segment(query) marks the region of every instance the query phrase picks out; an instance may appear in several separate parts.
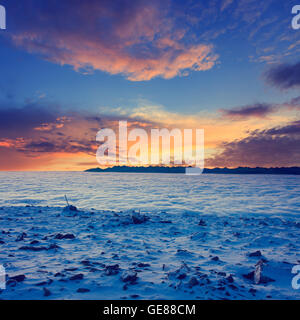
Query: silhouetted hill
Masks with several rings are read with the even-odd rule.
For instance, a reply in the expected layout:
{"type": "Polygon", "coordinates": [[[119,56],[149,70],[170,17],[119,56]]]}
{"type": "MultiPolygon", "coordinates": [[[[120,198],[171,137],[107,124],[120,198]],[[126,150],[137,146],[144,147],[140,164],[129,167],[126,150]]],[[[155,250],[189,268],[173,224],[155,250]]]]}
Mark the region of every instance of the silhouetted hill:
{"type": "MultiPolygon", "coordinates": [[[[290,167],[268,168],[258,167],[254,168],[246,167],[240,167],[231,169],[227,168],[217,168],[209,169],[205,168],[203,172],[205,174],[211,174],[209,173],[216,174],[281,174],[296,175],[300,175],[300,167],[290,167]]],[[[87,172],[102,172],[135,173],[185,173],[185,167],[168,167],[158,166],[140,167],[118,166],[103,169],[99,168],[92,168],[84,171],[87,172]]]]}

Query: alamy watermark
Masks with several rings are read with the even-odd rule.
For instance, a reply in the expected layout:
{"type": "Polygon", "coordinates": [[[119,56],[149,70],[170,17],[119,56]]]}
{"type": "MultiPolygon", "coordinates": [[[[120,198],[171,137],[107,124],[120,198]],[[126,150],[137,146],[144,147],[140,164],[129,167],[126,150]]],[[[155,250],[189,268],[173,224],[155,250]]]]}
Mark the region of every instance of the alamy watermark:
{"type": "Polygon", "coordinates": [[[296,290],[300,289],[300,265],[295,265],[292,269],[292,274],[297,274],[293,277],[292,282],[292,288],[296,290]]]}
{"type": "Polygon", "coordinates": [[[0,265],[0,290],[5,290],[6,288],[6,271],[3,265],[0,265]]]}
{"type": "Polygon", "coordinates": [[[295,15],[292,20],[292,28],[295,30],[299,30],[300,28],[300,5],[297,5],[293,6],[292,10],[292,14],[294,14],[295,15]]]}
{"type": "Polygon", "coordinates": [[[114,130],[109,128],[102,129],[97,133],[96,140],[102,143],[98,149],[96,155],[97,160],[101,166],[128,165],[137,165],[154,166],[163,165],[167,166],[172,165],[176,166],[183,165],[186,167],[185,174],[192,175],[198,175],[202,173],[204,168],[204,129],[180,129],[176,128],[171,130],[165,128],[159,129],[155,128],[146,130],[141,128],[135,128],[128,131],[128,126],[127,121],[119,121],[118,136],[114,130]],[[150,130],[150,138],[148,133],[150,130]]]}
{"type": "Polygon", "coordinates": [[[4,6],[2,5],[0,5],[0,29],[5,30],[6,28],[6,10],[4,6]]]}

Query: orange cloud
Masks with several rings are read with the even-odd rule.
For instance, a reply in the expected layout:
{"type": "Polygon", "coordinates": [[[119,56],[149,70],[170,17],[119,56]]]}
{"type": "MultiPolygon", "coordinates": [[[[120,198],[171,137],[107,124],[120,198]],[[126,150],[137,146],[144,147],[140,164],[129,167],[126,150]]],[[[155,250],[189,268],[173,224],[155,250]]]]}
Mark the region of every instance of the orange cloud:
{"type": "Polygon", "coordinates": [[[111,3],[95,1],[87,7],[83,2],[77,2],[66,10],[59,10],[59,3],[56,11],[46,10],[48,6],[36,7],[36,15],[32,17],[31,21],[10,34],[11,38],[16,45],[24,48],[29,52],[41,54],[47,60],[63,65],[72,65],[76,71],[89,72],[93,70],[100,70],[112,74],[122,74],[132,81],[144,81],[159,77],[169,79],[179,75],[185,76],[190,71],[202,71],[210,69],[214,66],[218,57],[213,52],[213,47],[208,44],[199,43],[193,35],[189,34],[185,28],[177,25],[175,18],[168,13],[168,6],[162,4],[158,1],[149,2],[145,1],[135,1],[128,3],[125,11],[120,16],[120,10],[111,3]],[[52,21],[56,21],[58,23],[53,26],[52,21]]]}

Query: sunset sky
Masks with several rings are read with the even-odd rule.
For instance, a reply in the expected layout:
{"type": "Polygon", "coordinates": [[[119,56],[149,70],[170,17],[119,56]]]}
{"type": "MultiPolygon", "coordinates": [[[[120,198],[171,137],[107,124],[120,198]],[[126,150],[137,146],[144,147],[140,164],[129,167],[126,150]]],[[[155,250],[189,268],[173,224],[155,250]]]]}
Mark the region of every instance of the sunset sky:
{"type": "Polygon", "coordinates": [[[8,29],[0,31],[0,170],[82,170],[97,166],[95,153],[99,145],[96,141],[96,132],[102,128],[116,126],[117,120],[126,120],[133,126],[151,128],[205,128],[205,167],[266,166],[300,166],[300,31],[291,28],[292,8],[298,2],[287,0],[195,0],[191,1],[97,0],[74,0],[70,1],[48,0],[1,0],[0,4],[6,7],[8,29]]]}

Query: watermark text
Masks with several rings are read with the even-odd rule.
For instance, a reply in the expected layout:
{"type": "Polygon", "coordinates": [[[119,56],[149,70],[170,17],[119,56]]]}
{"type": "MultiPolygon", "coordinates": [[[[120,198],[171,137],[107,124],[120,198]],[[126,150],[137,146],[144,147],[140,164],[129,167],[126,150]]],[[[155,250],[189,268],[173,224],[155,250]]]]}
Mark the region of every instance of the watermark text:
{"type": "Polygon", "coordinates": [[[296,274],[292,279],[292,288],[296,290],[300,289],[300,265],[295,265],[292,269],[292,274],[296,274]]]}
{"type": "Polygon", "coordinates": [[[102,143],[98,149],[96,155],[98,163],[103,166],[125,165],[134,166],[139,165],[152,166],[158,166],[162,165],[171,166],[185,165],[185,173],[189,175],[198,175],[202,173],[204,168],[204,129],[181,129],[175,128],[171,130],[164,128],[159,129],[155,128],[146,130],[142,128],[134,128],[129,131],[127,121],[119,121],[118,134],[111,128],[102,129],[97,133],[96,140],[102,143]]]}
{"type": "Polygon", "coordinates": [[[1,30],[5,30],[6,28],[6,10],[4,6],[2,5],[0,5],[0,28],[1,30]]]}
{"type": "Polygon", "coordinates": [[[3,265],[0,265],[0,290],[5,290],[6,288],[6,271],[3,265]]]}
{"type": "Polygon", "coordinates": [[[295,15],[292,20],[292,28],[295,30],[299,30],[300,28],[300,5],[296,5],[294,6],[293,6],[292,10],[292,14],[295,15]]]}

